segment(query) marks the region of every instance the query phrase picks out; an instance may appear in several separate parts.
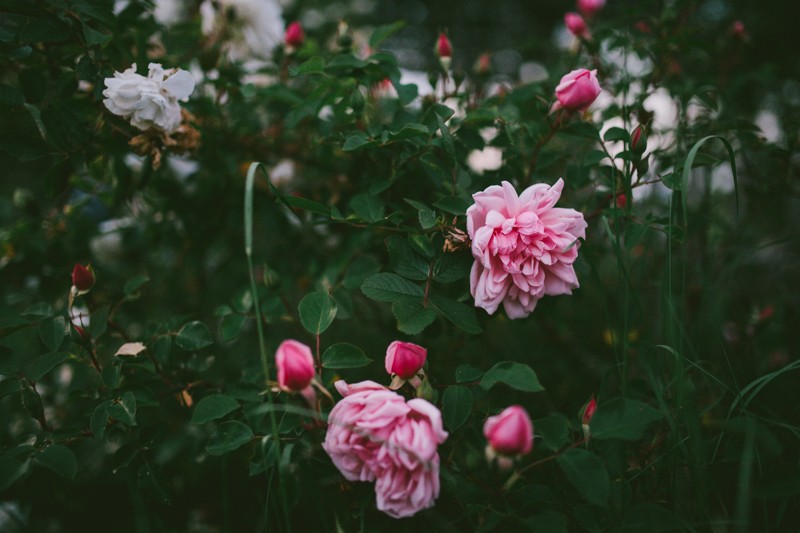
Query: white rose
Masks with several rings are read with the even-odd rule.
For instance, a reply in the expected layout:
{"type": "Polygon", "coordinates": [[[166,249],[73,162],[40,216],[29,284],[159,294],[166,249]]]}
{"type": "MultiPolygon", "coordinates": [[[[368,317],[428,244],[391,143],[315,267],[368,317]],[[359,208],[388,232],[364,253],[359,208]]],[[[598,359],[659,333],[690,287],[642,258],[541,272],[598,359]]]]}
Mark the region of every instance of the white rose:
{"type": "Polygon", "coordinates": [[[121,73],[115,71],[114,78],[105,78],[104,104],[112,113],[130,119],[131,124],[141,130],[145,130],[155,127],[169,134],[181,124],[181,109],[178,101],[189,96],[194,88],[194,79],[187,71],[176,69],[165,71],[160,64],[150,63],[148,77],[137,74],[135,64],[121,73]]]}
{"type": "Polygon", "coordinates": [[[231,60],[242,61],[256,58],[269,61],[276,47],[282,43],[285,31],[281,5],[276,0],[215,0],[217,1],[205,0],[200,7],[203,34],[208,35],[218,33],[225,36],[228,55],[231,60]]]}

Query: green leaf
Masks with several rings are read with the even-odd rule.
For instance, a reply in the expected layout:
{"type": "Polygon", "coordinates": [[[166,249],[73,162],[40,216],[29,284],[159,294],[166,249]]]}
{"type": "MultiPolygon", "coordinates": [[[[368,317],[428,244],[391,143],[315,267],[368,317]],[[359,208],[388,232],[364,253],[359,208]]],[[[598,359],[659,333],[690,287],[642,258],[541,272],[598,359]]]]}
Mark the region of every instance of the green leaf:
{"type": "Polygon", "coordinates": [[[41,356],[34,360],[26,366],[24,372],[27,378],[33,381],[37,381],[45,375],[57,365],[61,363],[68,358],[69,354],[61,352],[52,352],[41,356]]]}
{"type": "Polygon", "coordinates": [[[112,39],[112,35],[106,34],[96,30],[92,28],[86,23],[82,23],[83,32],[85,37],[86,45],[90,47],[97,45],[102,45],[108,43],[112,39]]]}
{"type": "Polygon", "coordinates": [[[393,141],[402,140],[420,137],[426,137],[430,135],[430,130],[425,125],[416,123],[409,123],[402,126],[400,130],[389,133],[389,139],[393,141]]]}
{"type": "Polygon", "coordinates": [[[374,30],[369,39],[369,48],[375,49],[387,38],[404,27],[406,26],[406,21],[400,20],[390,24],[380,26],[374,30]]]}
{"type": "Polygon", "coordinates": [[[365,366],[373,361],[358,347],[354,345],[346,343],[336,343],[325,350],[322,360],[322,367],[330,369],[336,369],[359,368],[365,366]]]}
{"type": "Polygon", "coordinates": [[[125,283],[124,290],[124,295],[129,296],[137,291],[145,284],[151,280],[147,275],[139,275],[130,279],[125,283]]]}
{"type": "Polygon", "coordinates": [[[398,274],[406,278],[419,281],[427,280],[429,272],[429,263],[416,254],[406,239],[399,236],[393,236],[388,239],[387,244],[392,269],[398,274]]]}
{"type": "Polygon", "coordinates": [[[449,283],[466,279],[469,275],[474,260],[469,254],[446,253],[437,259],[433,271],[433,279],[440,283],[449,283]]]}
{"type": "Polygon", "coordinates": [[[223,342],[228,342],[238,337],[241,333],[243,327],[247,320],[247,316],[239,314],[228,314],[221,319],[220,326],[220,337],[223,342]]]}
{"type": "Polygon", "coordinates": [[[446,212],[459,216],[464,215],[470,204],[460,197],[445,197],[434,203],[434,206],[446,212]]]}
{"type": "Polygon", "coordinates": [[[345,151],[353,151],[376,145],[378,144],[378,142],[369,138],[365,133],[359,131],[348,137],[343,145],[342,150],[345,151]]]}
{"type": "Polygon", "coordinates": [[[39,328],[39,335],[44,344],[51,350],[57,350],[63,339],[67,334],[66,325],[66,319],[62,316],[58,316],[56,317],[48,318],[42,321],[39,328]]]}
{"type": "Polygon", "coordinates": [[[624,129],[619,127],[610,127],[605,133],[603,138],[605,142],[623,141],[627,143],[630,142],[630,136],[628,132],[624,129]]]}
{"type": "Polygon", "coordinates": [[[385,302],[393,302],[408,296],[416,296],[420,297],[424,296],[424,292],[420,287],[393,273],[379,273],[371,276],[364,281],[361,286],[362,292],[368,297],[374,300],[385,302]]]}
{"type": "Polygon", "coordinates": [[[646,502],[631,507],[625,514],[621,530],[627,533],[644,533],[673,532],[687,529],[672,513],[663,507],[653,503],[646,502]]]}
{"type": "Polygon", "coordinates": [[[586,500],[596,505],[603,506],[607,505],[610,487],[610,479],[604,464],[595,454],[580,448],[572,448],[560,455],[556,460],[558,464],[570,482],[586,500]]]}
{"type": "Polygon", "coordinates": [[[298,306],[300,320],[305,329],[311,333],[317,335],[325,331],[332,323],[337,313],[338,308],[334,300],[326,292],[320,291],[316,291],[305,296],[298,306]]]}
{"type": "Polygon", "coordinates": [[[170,506],[171,500],[169,493],[169,485],[161,469],[158,465],[148,462],[140,467],[137,473],[137,483],[138,487],[144,490],[159,503],[170,506]]]}
{"type": "Polygon", "coordinates": [[[380,198],[374,195],[366,193],[362,193],[353,197],[350,202],[350,207],[359,218],[369,223],[376,222],[384,218],[385,207],[380,198]]]}
{"type": "Polygon", "coordinates": [[[19,379],[15,378],[8,378],[0,381],[0,400],[12,394],[19,393],[21,389],[19,379]]]}
{"type": "Polygon", "coordinates": [[[441,314],[461,330],[471,334],[478,334],[483,331],[477,319],[474,309],[466,305],[446,297],[438,295],[431,296],[430,302],[441,314]]]}
{"type": "Polygon", "coordinates": [[[539,445],[551,451],[555,452],[559,450],[569,442],[569,421],[562,415],[556,414],[533,421],[537,436],[541,438],[541,442],[539,445]]]}
{"type": "Polygon", "coordinates": [[[446,152],[454,164],[457,160],[453,136],[441,116],[436,113],[436,118],[439,129],[441,131],[443,144],[446,152]]]}
{"type": "Polygon", "coordinates": [[[90,336],[96,339],[106,332],[108,325],[108,318],[110,310],[110,305],[103,305],[94,310],[91,315],[91,321],[88,329],[90,336]]]}
{"type": "Polygon", "coordinates": [[[90,429],[96,438],[100,439],[103,438],[107,424],[108,416],[108,410],[111,405],[111,400],[107,401],[104,401],[95,408],[90,418],[90,429]]]}
{"type": "Polygon", "coordinates": [[[460,364],[455,371],[455,378],[458,383],[462,383],[476,381],[480,380],[484,374],[484,372],[474,366],[467,364],[460,364]]]}
{"type": "Polygon", "coordinates": [[[207,452],[212,455],[222,455],[235,450],[247,443],[253,438],[253,433],[251,428],[242,422],[236,421],[227,421],[219,425],[216,431],[212,436],[206,448],[207,452]]]}
{"type": "Polygon", "coordinates": [[[191,423],[196,424],[203,424],[209,421],[219,419],[234,411],[240,407],[238,402],[233,398],[224,394],[212,394],[200,400],[194,410],[191,423]]]}
{"type": "Polygon", "coordinates": [[[380,264],[373,256],[362,256],[357,259],[351,264],[346,273],[342,282],[343,286],[348,289],[354,289],[360,286],[366,278],[376,273],[380,270],[380,264]]]}
{"type": "Polygon", "coordinates": [[[0,491],[4,491],[23,476],[29,471],[34,449],[32,445],[24,444],[15,447],[6,452],[0,459],[0,491]]]}
{"type": "Polygon", "coordinates": [[[462,426],[469,416],[472,410],[473,402],[473,397],[471,391],[466,386],[450,386],[445,390],[442,400],[442,414],[443,420],[446,426],[451,432],[456,430],[462,426]]]}
{"type": "Polygon", "coordinates": [[[597,410],[590,423],[591,434],[593,439],[616,439],[634,441],[640,439],[651,424],[664,418],[662,413],[649,405],[635,400],[617,398],[598,406],[597,410]]]}
{"type": "Polygon", "coordinates": [[[739,209],[739,201],[738,182],[734,150],[728,140],[719,135],[711,135],[698,140],[693,146],[689,152],[683,166],[683,170],[681,178],[682,188],[682,193],[681,197],[684,225],[688,225],[687,205],[688,197],[687,193],[688,189],[688,182],[691,175],[691,171],[700,148],[709,140],[718,139],[722,142],[727,152],[729,162],[731,166],[734,187],[737,216],[739,209]]]}
{"type": "Polygon", "coordinates": [[[54,444],[37,453],[36,460],[39,464],[68,479],[74,479],[78,466],[76,456],[68,447],[58,444],[54,444]]]}
{"type": "Polygon", "coordinates": [[[211,345],[214,342],[206,325],[199,321],[193,321],[184,325],[178,333],[175,340],[179,347],[187,351],[196,351],[211,345]]]}
{"type": "Polygon", "coordinates": [[[534,370],[527,365],[515,362],[507,361],[497,363],[488,371],[484,375],[480,383],[481,387],[487,390],[499,383],[504,384],[514,389],[525,392],[536,392],[545,391],[544,387],[540,384],[537,376],[534,370]]]}
{"type": "Polygon", "coordinates": [[[119,401],[111,404],[108,408],[108,415],[125,424],[132,427],[136,425],[136,413],[137,407],[135,395],[129,391],[124,393],[119,401]]]}
{"type": "Polygon", "coordinates": [[[398,330],[409,335],[415,335],[420,333],[436,320],[437,314],[432,308],[423,306],[423,301],[422,297],[402,297],[394,301],[392,305],[392,310],[397,322],[398,330]]]}
{"type": "Polygon", "coordinates": [[[304,74],[320,74],[324,73],[325,63],[324,59],[319,56],[314,56],[304,62],[298,66],[290,68],[289,72],[292,77],[304,74]]]}

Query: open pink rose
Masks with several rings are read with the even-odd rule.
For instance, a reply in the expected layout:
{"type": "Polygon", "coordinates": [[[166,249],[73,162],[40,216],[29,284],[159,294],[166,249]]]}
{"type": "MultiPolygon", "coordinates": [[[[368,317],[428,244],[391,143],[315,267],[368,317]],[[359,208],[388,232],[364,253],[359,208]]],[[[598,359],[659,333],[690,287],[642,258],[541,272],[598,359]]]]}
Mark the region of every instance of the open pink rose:
{"type": "Polygon", "coordinates": [[[508,317],[513,319],[526,317],[533,311],[539,299],[546,295],[570,294],[579,284],[573,265],[578,253],[578,238],[584,238],[587,225],[582,214],[576,210],[554,207],[560,197],[564,183],[560,178],[552,187],[546,184],[536,184],[529,187],[518,196],[513,186],[505,181],[473,195],[475,203],[467,209],[467,230],[472,242],[472,253],[475,260],[470,275],[470,289],[476,305],[493,314],[502,302],[508,317]]]}
{"type": "Polygon", "coordinates": [[[448,437],[442,426],[441,414],[437,408],[425,400],[415,399],[406,402],[403,397],[371,381],[366,381],[352,385],[339,381],[334,385],[344,398],[333,407],[328,419],[328,429],[323,447],[342,474],[349,480],[375,481],[377,508],[395,518],[411,516],[421,510],[432,506],[440,491],[438,446],[448,437]]]}
{"type": "Polygon", "coordinates": [[[593,103],[602,90],[596,76],[597,70],[577,69],[563,76],[555,90],[557,102],[550,111],[562,108],[572,111],[584,111],[593,103]]]}

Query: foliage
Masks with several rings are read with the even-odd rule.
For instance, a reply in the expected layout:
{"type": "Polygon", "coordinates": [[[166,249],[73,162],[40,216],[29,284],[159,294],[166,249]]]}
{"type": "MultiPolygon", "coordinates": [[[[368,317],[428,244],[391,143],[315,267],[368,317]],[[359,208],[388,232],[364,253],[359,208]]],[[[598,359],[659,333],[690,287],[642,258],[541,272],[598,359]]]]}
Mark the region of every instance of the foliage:
{"type": "Polygon", "coordinates": [[[775,35],[747,6],[724,2],[612,2],[589,23],[591,37],[560,48],[548,38],[564,16],[551,5],[509,2],[508,34],[484,4],[478,7],[492,34],[475,29],[473,3],[411,3],[406,14],[384,3],[348,14],[349,29],[322,15],[328,2],[296,2],[284,10],[285,21],[323,17],[295,52],[279,46],[258,70],[227,55],[222,37],[202,33],[198,3],[187,0],[184,18],[165,27],[149,1],[39,0],[0,2],[0,233],[3,288],[0,321],[0,530],[384,530],[426,527],[448,530],[790,530],[799,508],[797,338],[789,333],[798,320],[797,156],[800,111],[797,63],[781,56],[765,62],[763,50],[775,35]],[[370,487],[344,479],[322,449],[327,413],[340,398],[332,383],[368,379],[388,385],[382,354],[394,339],[409,340],[429,350],[421,394],[441,409],[448,438],[440,448],[442,492],[433,508],[398,521],[377,511],[370,487]],[[571,296],[544,297],[529,318],[513,320],[475,308],[469,278],[472,261],[464,216],[474,194],[507,179],[521,189],[561,178],[567,183],[559,205],[581,211],[589,224],[575,267],[582,286],[571,296]],[[178,147],[156,141],[140,156],[128,141],[143,133],[103,107],[103,80],[137,62],[141,69],[151,61],[191,71],[199,83],[185,107],[200,144],[178,147]],[[504,472],[486,463],[483,422],[513,403],[530,412],[536,437],[533,451],[504,472]],[[289,337],[313,347],[320,386],[315,404],[277,388],[273,352],[289,337]],[[586,113],[550,112],[559,78],[577,67],[596,68],[606,94],[586,113]],[[448,27],[454,50],[453,66],[446,71],[431,51],[440,27],[448,27]],[[83,295],[69,288],[74,264],[91,264],[96,284],[83,295]],[[596,395],[598,411],[585,429],[580,408],[596,395]],[[483,49],[495,49],[489,71],[471,67],[483,49]],[[530,80],[518,72],[522,57],[546,73],[530,80]],[[767,116],[781,125],[768,141],[759,129],[767,116]],[[736,17],[746,20],[747,35],[730,31],[736,17]],[[408,66],[427,71],[411,84],[408,66]]]}

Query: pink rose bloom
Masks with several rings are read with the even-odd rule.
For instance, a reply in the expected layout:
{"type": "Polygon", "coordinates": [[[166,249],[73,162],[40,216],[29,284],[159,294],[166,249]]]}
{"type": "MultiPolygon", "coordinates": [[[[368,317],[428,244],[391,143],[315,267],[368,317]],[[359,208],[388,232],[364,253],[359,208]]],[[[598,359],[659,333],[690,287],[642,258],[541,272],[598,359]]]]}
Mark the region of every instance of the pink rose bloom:
{"type": "Polygon", "coordinates": [[[388,346],[385,361],[385,368],[388,374],[395,374],[401,378],[407,380],[415,376],[424,364],[427,356],[427,350],[424,348],[415,344],[401,341],[394,341],[388,346]]]}
{"type": "Polygon", "coordinates": [[[576,37],[588,37],[587,25],[579,13],[572,12],[567,12],[564,17],[565,24],[568,30],[576,37]]]}
{"type": "Polygon", "coordinates": [[[552,187],[546,184],[536,184],[529,187],[518,196],[512,185],[505,181],[473,195],[475,202],[467,211],[467,230],[472,242],[472,253],[475,260],[470,275],[470,289],[476,305],[493,314],[502,303],[509,318],[513,319],[526,317],[533,311],[539,299],[546,295],[570,294],[579,284],[573,265],[578,253],[578,238],[585,238],[586,223],[582,214],[576,210],[554,207],[560,197],[564,183],[560,178],[552,187]]]}
{"type": "Polygon", "coordinates": [[[500,454],[514,456],[527,454],[532,450],[533,442],[533,425],[525,409],[518,405],[512,405],[497,415],[488,418],[484,425],[483,432],[488,441],[490,447],[496,452],[500,454]]]}
{"type": "Polygon", "coordinates": [[[606,3],[606,0],[578,0],[578,8],[584,15],[588,16],[592,16],[596,13],[603,9],[606,3]]]}
{"type": "Polygon", "coordinates": [[[553,107],[551,111],[562,108],[572,111],[584,111],[593,103],[602,90],[596,76],[597,70],[577,69],[565,75],[561,80],[555,91],[558,102],[553,107]]]}
{"type": "Polygon", "coordinates": [[[309,386],[315,374],[314,362],[311,350],[308,346],[295,340],[285,340],[278,348],[275,355],[278,374],[278,382],[281,389],[288,391],[301,391],[309,386]]]}
{"type": "Polygon", "coordinates": [[[406,402],[403,397],[371,381],[348,385],[342,380],[334,384],[344,398],[333,407],[328,419],[328,429],[323,447],[342,474],[349,480],[375,481],[377,508],[395,518],[411,516],[421,510],[432,506],[440,491],[438,446],[448,437],[442,426],[441,414],[437,408],[425,400],[415,399],[406,402]]]}

